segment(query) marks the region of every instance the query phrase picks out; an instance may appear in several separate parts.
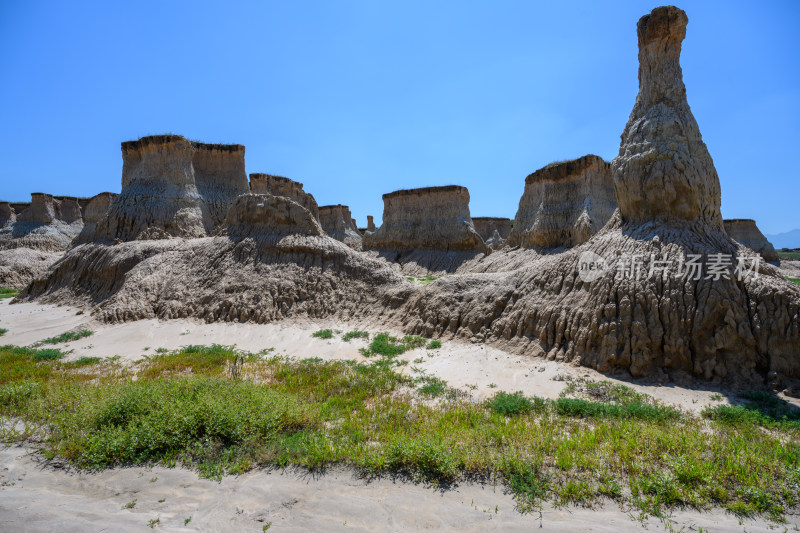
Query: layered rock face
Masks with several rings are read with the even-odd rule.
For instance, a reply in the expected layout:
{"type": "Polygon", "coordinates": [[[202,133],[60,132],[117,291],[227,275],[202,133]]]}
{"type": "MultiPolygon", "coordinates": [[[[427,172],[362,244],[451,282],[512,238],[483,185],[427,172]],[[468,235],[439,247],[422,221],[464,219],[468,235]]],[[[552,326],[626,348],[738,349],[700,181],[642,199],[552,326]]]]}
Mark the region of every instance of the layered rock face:
{"type": "Polygon", "coordinates": [[[472,219],[475,229],[481,236],[486,244],[493,249],[499,249],[505,242],[511,232],[512,227],[511,220],[507,218],[495,217],[473,217],[472,219]]]}
{"type": "Polygon", "coordinates": [[[63,256],[63,252],[52,252],[32,249],[25,247],[0,249],[0,287],[8,287],[16,289],[24,289],[32,280],[45,276],[51,266],[63,256]]]}
{"type": "Polygon", "coordinates": [[[280,176],[258,173],[254,173],[250,175],[250,191],[254,194],[268,194],[286,197],[294,201],[308,210],[315,219],[319,220],[319,209],[313,195],[304,191],[302,183],[280,176]]]}
{"type": "Polygon", "coordinates": [[[772,262],[779,261],[779,258],[773,246],[761,232],[756,225],[755,221],[751,219],[727,219],[723,221],[725,231],[731,238],[750,249],[760,254],[764,260],[772,262]]]}
{"type": "Polygon", "coordinates": [[[319,223],[309,210],[285,196],[275,196],[267,194],[249,194],[238,197],[229,210],[224,224],[218,233],[239,238],[294,235],[321,236],[325,234],[319,223]]]}
{"type": "Polygon", "coordinates": [[[55,220],[60,219],[60,203],[53,196],[43,193],[31,193],[31,205],[19,214],[17,218],[18,222],[37,224],[49,224],[55,220]]]}
{"type": "Polygon", "coordinates": [[[746,270],[754,264],[752,253],[723,233],[718,179],[686,101],[678,58],[687,20],[685,13],[674,7],[661,7],[641,19],[637,25],[640,48],[640,93],[622,139],[620,151],[612,165],[620,209],[603,229],[584,244],[560,254],[543,256],[515,271],[484,277],[476,274],[444,278],[426,286],[421,292],[403,294],[406,302],[399,313],[412,333],[435,335],[450,333],[476,340],[493,341],[556,360],[573,361],[606,372],[626,372],[636,377],[673,377],[694,376],[731,385],[760,383],[770,374],[800,380],[800,290],[762,262],[758,272],[735,272],[741,258],[746,270]]]}
{"type": "Polygon", "coordinates": [[[469,210],[469,191],[463,186],[442,186],[397,191],[383,195],[384,206],[383,223],[371,236],[365,238],[365,246],[371,249],[382,250],[405,251],[419,250],[462,251],[487,253],[488,249],[473,225],[469,210]]]}
{"type": "Polygon", "coordinates": [[[74,197],[62,203],[49,194],[41,193],[31,193],[32,200],[29,206],[16,216],[14,221],[9,220],[0,230],[0,249],[28,248],[48,252],[54,252],[66,250],[74,239],[80,232],[83,226],[79,205],[74,197]]]}
{"type": "Polygon", "coordinates": [[[88,199],[84,208],[84,226],[80,234],[76,239],[75,244],[82,244],[87,242],[91,242],[94,238],[97,224],[107,213],[113,201],[118,195],[110,192],[102,192],[88,199]]]}
{"type": "Polygon", "coordinates": [[[82,210],[77,197],[60,197],[60,219],[69,224],[74,222],[83,220],[82,210]]]}
{"type": "Polygon", "coordinates": [[[375,231],[364,235],[364,248],[375,251],[386,260],[400,264],[402,271],[412,275],[438,274],[455,272],[462,264],[482,254],[489,254],[491,250],[474,228],[469,212],[469,192],[464,186],[448,186],[401,190],[383,195],[384,207],[382,226],[375,231]]]}
{"type": "Polygon", "coordinates": [[[16,222],[16,216],[15,212],[11,206],[9,202],[0,202],[0,227],[16,222]]]}
{"type": "Polygon", "coordinates": [[[107,213],[97,224],[94,240],[103,241],[144,239],[158,237],[201,237],[207,235],[223,221],[228,209],[238,195],[250,191],[244,168],[244,147],[237,145],[213,145],[191,142],[178,135],[161,135],[122,143],[123,166],[122,191],[113,201],[107,213]]]}
{"type": "Polygon", "coordinates": [[[575,160],[555,163],[538,170],[526,178],[525,189],[520,201],[513,228],[506,239],[509,246],[520,246],[524,248],[548,248],[571,247],[584,243],[607,223],[617,206],[611,165],[596,155],[588,155],[575,160]]]}
{"type": "Polygon", "coordinates": [[[377,228],[376,227],[374,223],[374,218],[371,214],[367,216],[368,221],[368,225],[367,226],[366,231],[375,232],[377,228]]]}
{"type": "Polygon", "coordinates": [[[224,221],[228,210],[239,195],[250,193],[244,158],[245,154],[245,147],[237,144],[232,145],[212,144],[193,142],[192,164],[194,171],[197,190],[204,202],[207,213],[207,218],[204,222],[207,231],[211,231],[224,221]]]}
{"type": "Polygon", "coordinates": [[[356,250],[362,250],[362,237],[357,228],[352,217],[348,206],[337,204],[338,205],[321,206],[319,209],[319,216],[321,225],[324,231],[330,236],[356,250]]]}

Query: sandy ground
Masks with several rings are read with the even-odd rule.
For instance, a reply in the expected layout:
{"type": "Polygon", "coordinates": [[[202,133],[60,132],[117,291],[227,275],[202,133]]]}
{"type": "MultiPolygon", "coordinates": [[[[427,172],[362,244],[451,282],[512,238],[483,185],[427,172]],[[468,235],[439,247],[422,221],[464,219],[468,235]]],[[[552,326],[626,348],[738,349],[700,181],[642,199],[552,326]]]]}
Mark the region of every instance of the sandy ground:
{"type": "MultiPolygon", "coordinates": [[[[161,519],[155,528],[172,531],[259,531],[271,521],[270,531],[482,531],[486,530],[527,531],[536,528],[553,531],[699,530],[708,531],[774,531],[775,524],[740,519],[717,509],[711,512],[681,511],[664,521],[651,517],[644,525],[635,514],[610,504],[598,509],[544,507],[542,515],[516,512],[512,497],[500,486],[465,483],[445,491],[390,478],[366,481],[341,468],[316,477],[297,471],[258,471],[216,482],[199,479],[194,472],[178,468],[123,468],[94,473],[70,470],[62,464],[47,461],[34,450],[13,447],[0,449],[0,531],[143,531],[150,520],[161,519]],[[123,505],[136,499],[135,508],[123,509],[123,505]]],[[[73,308],[24,303],[11,305],[7,300],[0,302],[0,327],[9,330],[0,341],[4,344],[27,345],[71,330],[86,328],[95,332],[92,336],[57,346],[71,352],[68,357],[119,355],[123,361],[134,361],[160,348],[175,349],[188,344],[224,344],[255,352],[271,348],[273,353],[296,358],[363,359],[357,351],[366,341],[320,340],[310,334],[325,327],[346,332],[357,326],[327,321],[296,321],[262,325],[224,323],[208,324],[187,320],[160,321],[150,320],[114,325],[100,324],[73,308]]],[[[556,399],[566,385],[563,376],[616,380],[585,368],[523,356],[476,344],[444,341],[440,350],[415,349],[403,355],[409,362],[403,372],[424,372],[441,378],[480,401],[501,389],[556,399]]],[[[711,398],[718,391],[712,388],[683,389],[675,386],[658,386],[619,381],[663,401],[696,412],[706,405],[729,401],[711,398]]],[[[798,516],[789,516],[789,530],[797,531],[798,516]]],[[[380,330],[361,327],[374,333],[380,330]]]]}
{"type": "Polygon", "coordinates": [[[743,520],[724,512],[677,511],[665,521],[653,517],[640,522],[637,515],[610,504],[594,509],[544,506],[541,513],[520,514],[515,508],[513,499],[501,485],[466,483],[443,490],[399,480],[384,479],[368,480],[358,478],[348,471],[339,469],[315,476],[292,470],[256,471],[217,482],[198,478],[195,473],[179,468],[123,468],[94,473],[66,470],[62,464],[46,462],[40,455],[20,447],[0,448],[0,531],[26,532],[145,531],[151,520],[159,520],[154,530],[173,531],[260,531],[269,523],[269,531],[465,531],[583,531],[606,532],[639,531],[719,531],[798,531],[799,516],[789,516],[786,524],[771,524],[762,520],[743,520]],[[125,509],[125,505],[135,501],[135,506],[125,509]]]}
{"type": "MultiPolygon", "coordinates": [[[[95,333],[91,336],[57,346],[64,350],[70,350],[69,360],[84,356],[112,357],[118,355],[122,360],[134,361],[148,355],[154,355],[159,348],[171,350],[190,344],[201,345],[222,344],[253,352],[271,349],[271,353],[300,359],[307,358],[366,360],[357,351],[367,343],[359,338],[344,343],[340,334],[328,341],[310,336],[319,329],[329,328],[343,333],[355,329],[366,330],[375,333],[386,329],[328,321],[284,321],[270,324],[206,323],[190,320],[145,320],[113,325],[101,324],[74,308],[27,303],[11,305],[9,300],[0,301],[0,328],[9,329],[0,342],[23,346],[72,330],[87,328],[95,333]]],[[[729,402],[731,397],[725,391],[701,382],[694,388],[684,388],[668,383],[663,386],[615,379],[587,368],[510,353],[483,345],[444,340],[439,350],[416,349],[401,355],[410,363],[401,370],[418,376],[418,371],[438,377],[469,394],[476,401],[481,401],[499,391],[521,391],[526,394],[555,399],[568,384],[560,378],[567,376],[622,383],[667,403],[697,413],[707,406],[729,402]]],[[[784,398],[796,404],[800,403],[797,399],[784,398]]],[[[388,330],[397,336],[403,332],[388,330]]]]}
{"type": "Polygon", "coordinates": [[[784,276],[794,278],[800,278],[800,261],[793,261],[785,260],[781,261],[779,269],[784,276]]]}

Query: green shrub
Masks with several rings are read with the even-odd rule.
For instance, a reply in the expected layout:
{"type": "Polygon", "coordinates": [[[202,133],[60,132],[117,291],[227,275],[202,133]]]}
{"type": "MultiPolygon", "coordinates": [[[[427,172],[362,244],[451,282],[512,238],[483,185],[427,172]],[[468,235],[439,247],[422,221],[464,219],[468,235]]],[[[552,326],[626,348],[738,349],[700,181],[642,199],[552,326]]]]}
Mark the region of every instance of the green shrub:
{"type": "Polygon", "coordinates": [[[369,338],[369,332],[355,330],[345,333],[342,338],[343,341],[347,342],[354,338],[369,338]]]}
{"type": "Polygon", "coordinates": [[[324,339],[329,339],[333,338],[333,331],[330,329],[322,329],[312,333],[312,337],[314,337],[324,339]]]}
{"type": "Polygon", "coordinates": [[[433,340],[429,342],[426,346],[426,349],[431,350],[437,349],[441,348],[442,344],[440,340],[436,339],[438,340],[433,340]]]}
{"type": "Polygon", "coordinates": [[[513,416],[533,411],[535,407],[534,401],[538,401],[538,406],[544,407],[544,400],[535,397],[533,401],[525,397],[522,392],[508,393],[502,391],[497,393],[490,399],[486,403],[487,407],[499,414],[507,416],[513,416]]]}
{"type": "Polygon", "coordinates": [[[673,408],[657,406],[642,403],[637,401],[623,404],[612,404],[569,398],[559,398],[555,403],[557,413],[564,416],[586,418],[627,418],[643,420],[659,421],[674,420],[681,417],[680,412],[673,408]]]}
{"type": "Polygon", "coordinates": [[[16,289],[1,287],[0,288],[0,299],[11,298],[12,298],[18,295],[20,291],[16,289]]]}

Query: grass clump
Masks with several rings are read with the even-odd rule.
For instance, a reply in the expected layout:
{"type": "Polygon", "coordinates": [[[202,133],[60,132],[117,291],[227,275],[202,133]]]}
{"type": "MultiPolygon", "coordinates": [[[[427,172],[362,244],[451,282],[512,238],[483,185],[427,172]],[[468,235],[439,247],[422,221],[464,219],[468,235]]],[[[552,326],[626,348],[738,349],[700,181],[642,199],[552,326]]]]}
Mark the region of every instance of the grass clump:
{"type": "Polygon", "coordinates": [[[396,338],[384,332],[375,335],[370,343],[366,348],[363,348],[359,351],[366,357],[377,355],[390,358],[395,357],[409,350],[421,347],[425,345],[427,340],[423,337],[417,336],[407,335],[401,338],[396,338]]]}
{"type": "Polygon", "coordinates": [[[419,277],[407,276],[407,280],[413,283],[416,283],[424,285],[436,280],[440,277],[429,275],[425,275],[427,276],[419,277]]]}
{"type": "Polygon", "coordinates": [[[369,333],[364,331],[353,330],[344,334],[342,338],[343,341],[348,342],[352,339],[357,338],[369,338],[369,333]]]}
{"type": "Polygon", "coordinates": [[[440,340],[436,339],[438,340],[432,340],[426,345],[426,349],[428,350],[432,350],[441,348],[442,344],[440,340]]]}
{"type": "Polygon", "coordinates": [[[5,335],[8,331],[8,329],[4,328],[0,328],[0,336],[1,336],[5,335]]]}
{"type": "Polygon", "coordinates": [[[719,421],[725,424],[735,426],[760,426],[768,428],[785,427],[791,427],[800,429],[800,410],[774,395],[764,391],[754,391],[741,395],[742,405],[721,405],[704,409],[701,415],[706,418],[719,421]]]}
{"type": "Polygon", "coordinates": [[[333,338],[333,331],[330,329],[322,329],[312,333],[312,337],[323,339],[329,339],[333,338]]]}
{"type": "Polygon", "coordinates": [[[56,344],[69,342],[90,336],[94,333],[90,330],[84,329],[76,331],[63,333],[57,336],[44,339],[34,344],[34,346],[39,346],[47,344],[56,344]]]}
{"type": "Polygon", "coordinates": [[[787,278],[789,281],[799,286],[800,286],[800,278],[787,278]]]}
{"type": "Polygon", "coordinates": [[[11,298],[12,298],[18,295],[20,291],[17,289],[8,288],[4,287],[0,287],[0,299],[11,298]]]}
{"type": "Polygon", "coordinates": [[[522,392],[508,393],[502,391],[497,393],[490,399],[486,403],[487,407],[496,413],[506,416],[512,416],[530,412],[536,410],[541,412],[546,408],[546,403],[543,399],[539,398],[530,399],[524,396],[522,392]]]}
{"type": "MultiPolygon", "coordinates": [[[[561,503],[593,504],[606,496],[650,514],[662,514],[672,508],[719,506],[741,514],[762,514],[777,518],[800,503],[800,428],[790,421],[794,411],[765,393],[747,395],[741,407],[747,414],[731,422],[722,415],[698,417],[647,402],[622,390],[601,393],[613,402],[564,397],[554,401],[499,391],[483,405],[451,393],[444,382],[432,376],[408,377],[380,357],[369,362],[302,360],[243,353],[226,346],[190,346],[126,367],[108,362],[81,366],[58,359],[36,359],[36,350],[3,345],[0,349],[0,417],[26,423],[0,425],[1,441],[22,441],[34,436],[47,457],[61,456],[78,465],[96,468],[136,464],[188,465],[209,478],[245,472],[253,468],[294,465],[314,470],[335,464],[351,466],[368,474],[399,473],[441,485],[472,477],[498,478],[512,490],[521,509],[533,509],[546,499],[561,503]],[[765,432],[764,419],[774,424],[765,432]]],[[[404,341],[383,336],[385,345],[405,345],[404,341]]]]}

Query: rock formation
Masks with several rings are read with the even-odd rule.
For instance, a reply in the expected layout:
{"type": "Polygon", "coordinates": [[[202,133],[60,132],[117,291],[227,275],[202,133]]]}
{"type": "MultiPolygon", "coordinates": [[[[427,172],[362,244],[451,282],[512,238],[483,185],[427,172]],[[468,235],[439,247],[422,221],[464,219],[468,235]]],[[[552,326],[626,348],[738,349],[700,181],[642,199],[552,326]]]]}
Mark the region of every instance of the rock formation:
{"type": "Polygon", "coordinates": [[[23,289],[34,279],[43,277],[54,263],[63,256],[63,252],[51,252],[21,247],[0,250],[0,287],[7,287],[17,289],[23,289]]]}
{"type": "Polygon", "coordinates": [[[117,239],[126,241],[155,236],[166,237],[203,237],[215,229],[224,219],[228,209],[238,195],[250,192],[244,168],[244,147],[240,145],[221,145],[192,142],[178,135],[160,135],[122,143],[123,167],[122,192],[112,203],[107,213],[97,224],[94,240],[109,242],[117,239]]]}
{"type": "Polygon", "coordinates": [[[113,200],[118,196],[116,193],[106,192],[102,192],[88,199],[84,208],[84,226],[80,234],[77,238],[74,244],[82,244],[87,242],[91,242],[94,238],[97,224],[107,213],[113,200]]]}
{"type": "Polygon", "coordinates": [[[16,215],[10,203],[6,202],[0,202],[0,228],[8,224],[13,224],[16,220],[16,215]]]}
{"type": "Polygon", "coordinates": [[[254,194],[269,194],[277,196],[281,196],[289,198],[307,209],[315,219],[319,220],[319,208],[313,196],[303,190],[303,184],[284,177],[258,173],[250,174],[250,191],[254,194]]]}
{"type": "Polygon", "coordinates": [[[19,214],[28,208],[32,204],[29,202],[13,202],[9,204],[16,214],[19,214]]]}
{"type": "Polygon", "coordinates": [[[524,193],[521,197],[513,228],[506,239],[509,246],[521,246],[525,248],[567,248],[584,243],[604,226],[617,207],[611,165],[596,155],[587,155],[575,160],[553,163],[526,177],[524,193]]]}
{"type": "Polygon", "coordinates": [[[362,250],[362,237],[355,225],[348,206],[337,204],[338,205],[321,206],[319,209],[319,215],[321,226],[328,235],[356,250],[362,250]]]}
{"type": "Polygon", "coordinates": [[[82,210],[78,202],[78,198],[74,197],[60,197],[59,201],[60,203],[60,219],[69,224],[83,220],[82,210]]]}
{"type": "Polygon", "coordinates": [[[760,254],[764,260],[771,262],[778,262],[779,258],[773,246],[761,232],[756,225],[755,221],[751,219],[727,219],[723,221],[725,231],[731,238],[750,249],[760,254]]]}
{"type": "Polygon", "coordinates": [[[288,197],[265,194],[249,194],[238,197],[229,210],[225,222],[218,234],[241,238],[254,237],[296,235],[321,236],[326,234],[317,220],[308,209],[288,197]]]}
{"type": "Polygon", "coordinates": [[[371,215],[367,215],[368,223],[366,230],[371,232],[375,232],[377,228],[376,227],[374,223],[374,217],[371,215]]]}
{"type": "Polygon", "coordinates": [[[678,59],[687,21],[685,13],[676,7],[660,7],[639,21],[640,94],[621,139],[619,155],[612,164],[620,209],[603,229],[583,245],[560,254],[546,255],[508,274],[452,276],[429,284],[419,293],[407,292],[400,315],[412,333],[439,335],[449,333],[477,340],[500,342],[525,352],[593,367],[604,372],[627,372],[636,377],[696,376],[732,385],[757,382],[770,373],[800,379],[800,289],[783,279],[772,266],[764,265],[756,272],[735,273],[740,258],[751,268],[753,255],[724,234],[719,211],[720,189],[717,175],[686,100],[678,59]]]}
{"type": "Polygon", "coordinates": [[[79,207],[74,198],[63,204],[52,196],[44,193],[32,193],[32,203],[20,213],[16,214],[16,220],[3,225],[0,231],[0,249],[28,248],[41,251],[50,252],[64,251],[68,248],[73,240],[80,232],[83,226],[79,207]],[[66,212],[66,221],[64,216],[66,212]]]}
{"type": "Polygon", "coordinates": [[[511,220],[507,218],[491,217],[473,217],[472,219],[475,229],[487,244],[493,249],[499,249],[504,244],[510,233],[512,228],[511,220]]]}
{"type": "Polygon", "coordinates": [[[208,213],[207,218],[204,222],[206,230],[210,232],[224,221],[228,210],[238,196],[249,192],[249,184],[245,167],[245,147],[237,144],[231,145],[192,142],[192,164],[194,171],[197,190],[203,200],[208,213]]]}
{"type": "Polygon", "coordinates": [[[469,211],[469,191],[464,187],[452,185],[396,191],[383,195],[384,207],[382,226],[372,233],[364,235],[364,245],[366,249],[378,251],[385,259],[401,264],[405,272],[416,275],[428,272],[453,272],[464,262],[480,254],[487,254],[491,251],[474,228],[469,211]]]}
{"type": "Polygon", "coordinates": [[[586,365],[607,372],[661,380],[697,377],[732,386],[800,379],[800,289],[763,261],[756,271],[737,272],[737,264],[752,268],[755,254],[725,234],[719,212],[719,181],[685,98],[678,59],[687,21],[685,13],[676,7],[661,7],[642,18],[637,25],[640,49],[639,95],[622,138],[619,154],[612,164],[619,209],[590,240],[560,253],[539,254],[535,249],[503,249],[484,258],[476,258],[488,250],[469,219],[468,192],[457,186],[385,194],[384,224],[373,234],[364,235],[364,244],[390,250],[377,255],[406,266],[423,264],[420,252],[437,258],[443,271],[454,255],[472,253],[481,265],[471,273],[446,276],[424,285],[406,281],[396,266],[353,250],[318,231],[308,210],[286,197],[248,195],[238,199],[214,237],[126,242],[111,247],[93,243],[71,249],[47,274],[34,280],[17,299],[90,306],[96,319],[109,321],[177,317],[264,322],[296,316],[378,321],[409,333],[459,338],[494,344],[529,355],[586,365]]]}

